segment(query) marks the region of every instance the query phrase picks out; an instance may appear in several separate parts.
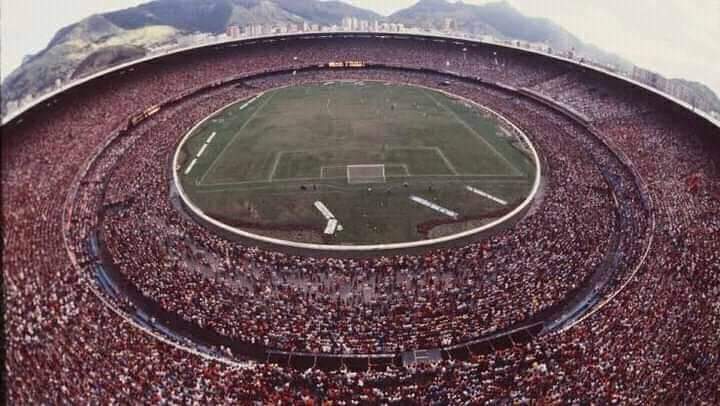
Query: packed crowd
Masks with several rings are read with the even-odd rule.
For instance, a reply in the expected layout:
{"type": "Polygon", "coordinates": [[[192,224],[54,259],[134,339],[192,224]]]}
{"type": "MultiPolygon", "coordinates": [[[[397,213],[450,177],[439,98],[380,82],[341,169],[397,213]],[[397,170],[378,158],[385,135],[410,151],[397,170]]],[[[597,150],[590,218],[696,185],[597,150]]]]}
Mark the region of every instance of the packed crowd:
{"type": "Polygon", "coordinates": [[[3,128],[2,153],[4,275],[6,284],[7,380],[12,403],[163,401],[216,403],[341,401],[394,402],[410,399],[427,404],[486,400],[568,402],[653,402],[717,403],[720,399],[720,305],[720,203],[708,190],[718,182],[717,129],[598,77],[570,74],[577,86],[548,86],[547,95],[587,114],[600,138],[539,104],[485,87],[455,83],[450,91],[495,107],[525,130],[548,162],[548,186],[537,210],[511,231],[460,249],[359,261],[306,258],[259,250],[222,240],[196,225],[170,205],[167,160],[183,130],[225,102],[289,80],[318,80],[334,75],[428,83],[432,76],[375,70],[272,77],[247,81],[247,87],[217,87],[173,104],[134,129],[127,128],[127,117],[201,85],[249,72],[352,58],[456,72],[516,86],[533,86],[542,94],[544,81],[563,75],[564,66],[485,48],[458,50],[455,45],[383,39],[338,39],[294,43],[264,44],[142,67],[67,95],[46,110],[28,115],[22,123],[3,128]],[[181,351],[136,329],[98,300],[87,277],[87,237],[98,228],[99,207],[104,214],[101,231],[116,264],[143,292],[186,319],[240,339],[260,341],[272,347],[318,351],[389,351],[458,342],[506,326],[562,299],[613,252],[617,259],[607,293],[626,287],[599,311],[568,331],[544,336],[531,343],[471,359],[366,372],[297,371],[276,365],[229,366],[181,351]],[[652,202],[651,214],[634,182],[637,176],[646,182],[652,202]],[[686,183],[688,176],[700,176],[708,186],[692,192],[686,183]],[[638,259],[642,257],[650,235],[653,242],[645,265],[635,272],[638,259]],[[630,173],[607,147],[620,150],[632,165],[630,173]],[[604,89],[603,103],[593,104],[595,89],[604,89]],[[646,106],[634,113],[622,108],[626,104],[646,106]],[[98,155],[89,168],[83,166],[94,153],[98,155]]]}
{"type": "MultiPolygon", "coordinates": [[[[561,127],[540,141],[555,174],[549,178],[543,204],[547,208],[511,230],[476,245],[413,256],[408,255],[364,260],[348,260],[291,256],[230,243],[180,216],[167,197],[169,193],[165,169],[156,161],[168,161],[179,133],[213,109],[191,99],[186,108],[177,111],[163,128],[149,127],[132,149],[126,152],[107,183],[110,202],[141,188],[146,194],[103,218],[105,239],[119,268],[148,296],[159,299],[164,308],[244,341],[262,343],[271,348],[294,351],[327,352],[392,352],[454,344],[467,341],[524,319],[560,301],[600,264],[608,249],[613,217],[610,191],[589,156],[570,142],[558,142],[565,134],[561,127]],[[554,192],[574,188],[586,197],[578,200],[574,194],[554,192]],[[221,276],[225,283],[217,283],[216,276],[221,276]],[[168,156],[158,156],[157,151],[165,151],[168,156]],[[206,273],[197,271],[206,264],[206,273]],[[595,213],[591,220],[586,213],[595,213]]],[[[314,73],[267,78],[245,83],[258,90],[286,84],[351,76],[360,79],[377,78],[429,85],[438,81],[436,76],[379,71],[314,73]]],[[[475,87],[454,86],[477,100],[487,100],[491,95],[475,87]]],[[[205,99],[216,107],[228,102],[221,97],[205,99]]],[[[515,117],[523,111],[512,106],[515,117]]],[[[537,132],[545,129],[535,121],[537,132]]]]}

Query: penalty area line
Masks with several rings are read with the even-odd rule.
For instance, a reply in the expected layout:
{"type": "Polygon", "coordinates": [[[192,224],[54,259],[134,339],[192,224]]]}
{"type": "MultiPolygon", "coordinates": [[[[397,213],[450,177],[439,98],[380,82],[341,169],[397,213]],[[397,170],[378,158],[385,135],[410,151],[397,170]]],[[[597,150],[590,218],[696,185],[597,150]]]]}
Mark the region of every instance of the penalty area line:
{"type": "Polygon", "coordinates": [[[508,203],[504,200],[489,194],[483,191],[468,185],[464,187],[469,191],[476,194],[491,200],[504,206],[508,203]]]}

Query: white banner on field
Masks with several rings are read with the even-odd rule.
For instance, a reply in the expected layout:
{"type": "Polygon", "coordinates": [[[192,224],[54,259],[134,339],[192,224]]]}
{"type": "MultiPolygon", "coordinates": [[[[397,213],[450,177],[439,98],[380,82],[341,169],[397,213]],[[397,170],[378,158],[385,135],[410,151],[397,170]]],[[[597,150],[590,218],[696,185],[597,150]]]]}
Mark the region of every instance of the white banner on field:
{"type": "Polygon", "coordinates": [[[328,235],[332,235],[334,234],[336,230],[338,225],[338,221],[335,219],[329,219],[327,223],[326,227],[324,231],[324,234],[328,235]]]}
{"type": "Polygon", "coordinates": [[[456,218],[460,215],[458,213],[438,205],[430,201],[420,197],[413,195],[409,198],[415,202],[425,206],[450,217],[456,218]]]}
{"type": "Polygon", "coordinates": [[[316,201],[314,204],[315,206],[327,220],[334,219],[335,217],[329,209],[320,201],[316,201]]]}
{"type": "Polygon", "coordinates": [[[471,192],[479,195],[486,198],[494,201],[502,205],[507,205],[506,201],[491,195],[478,189],[471,186],[466,186],[466,189],[471,192]]]}

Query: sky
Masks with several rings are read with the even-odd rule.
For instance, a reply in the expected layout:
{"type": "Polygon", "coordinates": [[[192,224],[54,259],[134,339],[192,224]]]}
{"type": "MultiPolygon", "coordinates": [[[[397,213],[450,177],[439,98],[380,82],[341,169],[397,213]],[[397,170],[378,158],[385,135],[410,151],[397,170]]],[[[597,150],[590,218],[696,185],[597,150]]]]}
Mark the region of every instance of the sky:
{"type": "Polygon", "coordinates": [[[91,15],[130,7],[147,2],[146,0],[0,0],[0,75],[4,78],[22,63],[23,57],[28,54],[34,54],[45,48],[58,30],[91,15]]]}
{"type": "MultiPolygon", "coordinates": [[[[505,0],[520,11],[529,16],[549,18],[584,41],[621,56],[640,66],[657,71],[667,77],[678,77],[703,82],[720,94],[720,46],[720,0],[505,0]]],[[[45,47],[57,30],[92,14],[130,7],[145,2],[141,0],[0,0],[0,74],[4,77],[20,64],[25,54],[38,52],[45,47]]],[[[343,0],[359,7],[368,8],[385,15],[411,5],[417,0],[343,0]]],[[[482,4],[491,0],[465,0],[465,3],[482,4]]]]}

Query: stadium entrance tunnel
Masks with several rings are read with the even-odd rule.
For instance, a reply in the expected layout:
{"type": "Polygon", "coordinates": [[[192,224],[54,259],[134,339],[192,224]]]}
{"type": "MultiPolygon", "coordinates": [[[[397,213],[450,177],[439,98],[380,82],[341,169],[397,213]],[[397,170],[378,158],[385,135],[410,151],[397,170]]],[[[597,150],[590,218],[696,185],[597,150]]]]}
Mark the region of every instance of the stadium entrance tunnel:
{"type": "Polygon", "coordinates": [[[292,251],[349,254],[391,252],[463,243],[510,226],[525,214],[540,186],[541,172],[538,154],[526,135],[513,123],[487,107],[443,91],[412,85],[378,81],[345,80],[321,82],[275,88],[234,102],[213,113],[189,130],[179,143],[173,159],[173,181],[184,207],[195,220],[225,237],[251,240],[254,244],[292,251]]]}

